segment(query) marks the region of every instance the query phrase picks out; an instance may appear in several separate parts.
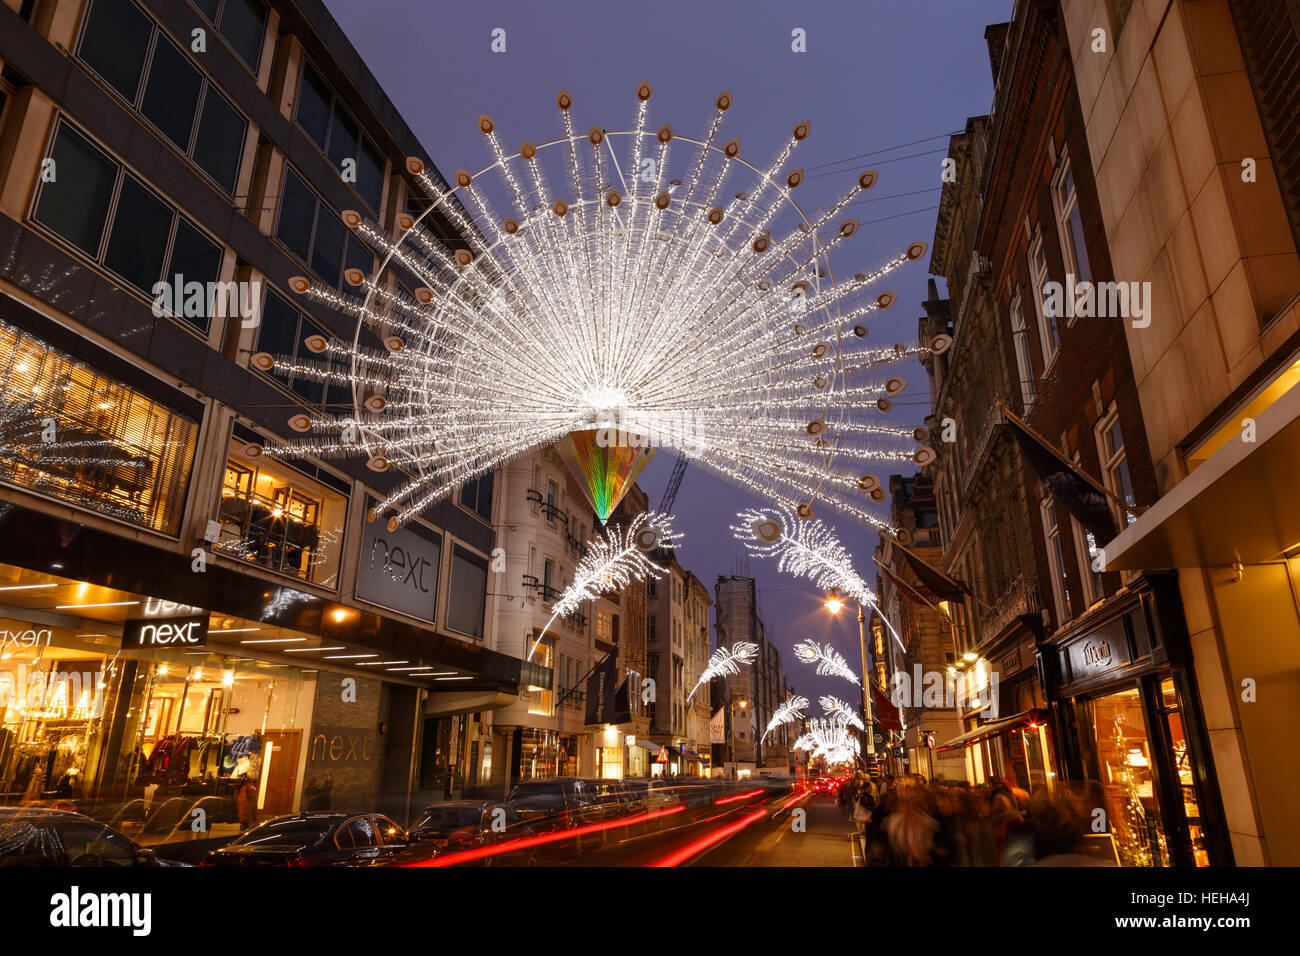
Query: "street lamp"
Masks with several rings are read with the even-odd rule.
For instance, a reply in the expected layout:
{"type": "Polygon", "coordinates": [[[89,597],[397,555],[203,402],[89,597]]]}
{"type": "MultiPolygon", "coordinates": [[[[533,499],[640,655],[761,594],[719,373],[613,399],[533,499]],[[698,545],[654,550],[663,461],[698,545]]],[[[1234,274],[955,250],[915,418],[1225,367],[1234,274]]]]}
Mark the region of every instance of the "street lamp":
{"type": "MultiPolygon", "coordinates": [[[[861,602],[854,602],[857,604],[862,672],[861,688],[862,692],[861,704],[866,726],[865,734],[868,754],[874,756],[874,720],[871,707],[870,690],[871,677],[868,662],[865,622],[865,614],[861,602]]],[[[824,607],[833,615],[837,615],[846,605],[837,592],[832,592],[824,603],[824,607]]]]}

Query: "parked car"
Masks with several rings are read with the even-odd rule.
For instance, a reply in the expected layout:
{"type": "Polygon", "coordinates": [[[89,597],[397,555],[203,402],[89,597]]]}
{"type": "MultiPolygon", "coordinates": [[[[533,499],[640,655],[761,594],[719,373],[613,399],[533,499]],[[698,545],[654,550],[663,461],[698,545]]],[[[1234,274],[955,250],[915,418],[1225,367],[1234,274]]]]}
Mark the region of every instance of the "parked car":
{"type": "Polygon", "coordinates": [[[523,781],[512,790],[507,800],[507,806],[517,811],[523,820],[539,831],[572,828],[611,820],[633,813],[640,800],[624,788],[623,781],[570,777],[523,781]]]}
{"type": "Polygon", "coordinates": [[[407,831],[411,843],[430,846],[447,851],[488,845],[520,834],[522,817],[519,811],[498,801],[466,800],[455,800],[430,805],[424,809],[407,831]]]}
{"type": "Polygon", "coordinates": [[[295,815],[278,817],[250,829],[226,846],[206,854],[200,866],[368,866],[385,864],[395,859],[410,843],[407,832],[388,817],[373,813],[306,812],[295,815]]]}
{"type": "Polygon", "coordinates": [[[112,827],[81,813],[37,807],[0,807],[0,866],[100,866],[105,867],[176,866],[185,865],[157,859],[153,851],[142,847],[112,827]]]}

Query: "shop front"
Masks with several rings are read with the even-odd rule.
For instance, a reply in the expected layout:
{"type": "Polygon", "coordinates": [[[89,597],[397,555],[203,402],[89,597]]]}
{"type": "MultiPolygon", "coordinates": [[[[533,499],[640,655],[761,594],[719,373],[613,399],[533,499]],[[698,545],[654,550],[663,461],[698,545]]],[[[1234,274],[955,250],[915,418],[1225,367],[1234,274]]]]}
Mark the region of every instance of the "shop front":
{"type": "Polygon", "coordinates": [[[0,806],[50,804],[89,813],[131,835],[144,845],[231,836],[265,818],[298,810],[303,800],[306,733],[311,726],[316,671],[217,647],[209,642],[243,631],[242,622],[214,616],[195,608],[0,566],[0,641],[0,806]]]}
{"type": "Polygon", "coordinates": [[[1176,582],[1169,575],[1135,578],[1126,590],[1043,649],[1063,774],[1073,783],[1083,785],[1101,811],[1118,860],[1125,866],[1216,866],[1225,835],[1224,823],[1206,758],[1208,747],[1187,651],[1176,582]]]}

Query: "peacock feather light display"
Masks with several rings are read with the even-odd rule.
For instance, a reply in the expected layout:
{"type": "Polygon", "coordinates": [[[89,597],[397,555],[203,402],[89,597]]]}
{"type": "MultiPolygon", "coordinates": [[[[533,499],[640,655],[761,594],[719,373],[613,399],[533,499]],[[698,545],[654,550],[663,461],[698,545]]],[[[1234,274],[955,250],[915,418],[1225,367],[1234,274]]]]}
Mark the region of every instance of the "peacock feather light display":
{"type": "Polygon", "coordinates": [[[768,735],[779,726],[804,719],[803,709],[808,707],[809,703],[807,698],[796,695],[789,698],[775,709],[762,737],[760,743],[765,741],[768,735]]]}
{"type": "Polygon", "coordinates": [[[289,282],[296,294],[357,320],[351,342],[310,335],[304,342],[314,359],[255,353],[253,367],[351,390],[351,415],[297,414],[289,424],[309,436],[247,454],[365,456],[370,469],[402,473],[370,517],[387,516],[393,529],[478,476],[521,454],[555,445],[604,521],[659,445],[673,446],[707,469],[811,517],[817,501],[881,528],[868,503],[884,494],[864,468],[868,460],[929,462],[924,433],[888,421],[891,398],[906,386],[888,367],[921,352],[946,350],[951,339],[868,346],[868,323],[897,297],[878,288],[886,276],[927,251],[919,241],[863,271],[837,276],[833,265],[859,228],[844,210],[877,183],[875,170],[861,172],[822,213],[807,213],[796,198],[806,175],[794,162],[811,129],[802,121],[769,161],[753,162],[721,131],[733,97],[719,94],[701,139],[650,122],[651,86],[642,83],[631,129],[580,128],[571,94],[557,95],[559,134],[542,142],[504,138],[487,115],[478,119],[489,162],[475,173],[458,169],[449,185],[417,159],[407,159],[405,174],[428,204],[418,215],[398,213],[386,227],[350,210],[341,219],[378,259],[377,270],[345,269],[343,288],[300,276],[289,282]],[[460,235],[452,249],[439,233],[460,235]]]}

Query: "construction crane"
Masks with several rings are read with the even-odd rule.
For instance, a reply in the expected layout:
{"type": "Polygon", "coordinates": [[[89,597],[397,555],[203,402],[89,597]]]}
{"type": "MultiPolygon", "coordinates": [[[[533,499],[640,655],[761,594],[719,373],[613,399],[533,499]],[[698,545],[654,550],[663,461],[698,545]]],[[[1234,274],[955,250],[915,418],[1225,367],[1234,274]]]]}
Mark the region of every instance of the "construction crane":
{"type": "Polygon", "coordinates": [[[683,452],[679,451],[659,506],[658,513],[663,514],[671,513],[683,476],[689,462],[689,457],[683,452]]]}

